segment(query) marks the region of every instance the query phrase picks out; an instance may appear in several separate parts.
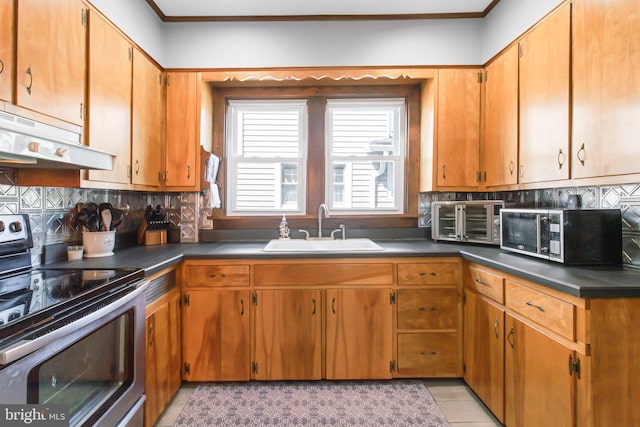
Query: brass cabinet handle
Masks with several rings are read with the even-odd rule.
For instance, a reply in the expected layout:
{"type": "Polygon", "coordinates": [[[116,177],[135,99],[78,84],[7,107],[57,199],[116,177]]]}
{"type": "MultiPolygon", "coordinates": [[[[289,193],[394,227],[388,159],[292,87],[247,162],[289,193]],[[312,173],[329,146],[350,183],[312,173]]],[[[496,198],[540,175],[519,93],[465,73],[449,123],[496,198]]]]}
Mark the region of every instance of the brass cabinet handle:
{"type": "Polygon", "coordinates": [[[4,63],[0,58],[0,74],[4,71],[5,65],[4,67],[4,63]]]}
{"type": "Polygon", "coordinates": [[[187,175],[187,179],[190,179],[191,170],[191,166],[189,165],[187,165],[187,169],[188,171],[187,175]]]}
{"type": "Polygon", "coordinates": [[[579,149],[576,155],[582,166],[584,166],[586,157],[585,144],[583,143],[579,149]]]}
{"type": "Polygon", "coordinates": [[[512,327],[509,332],[508,337],[507,335],[507,340],[512,349],[514,348],[514,343],[511,339],[511,336],[515,333],[515,329],[516,328],[512,327]]]}
{"type": "Polygon", "coordinates": [[[241,311],[240,316],[243,316],[244,314],[244,300],[242,299],[240,300],[241,306],[241,311]]]}
{"type": "Polygon", "coordinates": [[[557,159],[558,163],[559,169],[562,169],[563,166],[566,161],[566,157],[561,148],[560,147],[557,159]]]}
{"type": "Polygon", "coordinates": [[[140,167],[139,160],[136,160],[135,173],[137,176],[139,173],[140,167]]]}
{"type": "Polygon", "coordinates": [[[312,298],[312,304],[313,306],[312,315],[315,315],[316,313],[316,299],[314,298],[312,298]]]}
{"type": "Polygon", "coordinates": [[[497,317],[494,324],[494,329],[495,337],[498,338],[500,337],[498,329],[499,324],[499,320],[497,317]]]}
{"type": "Polygon", "coordinates": [[[336,298],[334,298],[336,297],[332,298],[332,313],[335,315],[336,314],[335,305],[336,298]]]}
{"type": "Polygon", "coordinates": [[[446,179],[446,164],[443,164],[442,169],[442,178],[445,179],[446,179]]]}
{"type": "Polygon", "coordinates": [[[530,301],[527,301],[526,304],[528,306],[534,307],[541,311],[541,312],[545,312],[545,308],[539,305],[534,304],[530,301]]]}
{"type": "Polygon", "coordinates": [[[219,276],[219,277],[224,278],[226,278],[226,275],[224,274],[210,274],[210,278],[213,279],[219,276]]]}
{"type": "Polygon", "coordinates": [[[510,175],[513,175],[515,167],[514,164],[515,163],[511,160],[509,163],[509,169],[510,175]]]}
{"type": "Polygon", "coordinates": [[[26,89],[29,95],[31,95],[32,91],[33,80],[33,76],[32,67],[28,67],[26,71],[26,74],[29,78],[28,84],[26,84],[26,89]]]}

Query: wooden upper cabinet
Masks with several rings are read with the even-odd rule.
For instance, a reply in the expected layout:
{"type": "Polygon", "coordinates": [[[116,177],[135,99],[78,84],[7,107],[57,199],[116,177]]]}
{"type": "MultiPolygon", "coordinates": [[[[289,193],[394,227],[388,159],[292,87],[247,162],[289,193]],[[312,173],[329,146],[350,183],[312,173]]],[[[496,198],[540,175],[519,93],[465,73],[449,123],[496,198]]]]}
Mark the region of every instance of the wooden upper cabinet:
{"type": "Polygon", "coordinates": [[[13,41],[14,23],[14,0],[0,0],[0,21],[2,24],[0,27],[0,100],[12,101],[13,81],[12,77],[13,73],[13,67],[14,45],[13,41]]]}
{"type": "Polygon", "coordinates": [[[481,92],[480,75],[480,69],[442,69],[438,71],[437,107],[436,111],[437,119],[436,134],[437,154],[435,175],[438,187],[478,187],[479,159],[480,127],[480,96],[481,92]]]}
{"type": "Polygon", "coordinates": [[[89,24],[89,55],[88,114],[87,118],[88,124],[88,145],[96,149],[109,152],[116,155],[113,170],[89,170],[89,180],[129,184],[130,180],[131,166],[131,98],[132,76],[132,48],[130,43],[113,27],[95,13],[91,13],[89,24]]]}
{"type": "Polygon", "coordinates": [[[567,4],[559,9],[523,38],[519,45],[520,52],[520,90],[519,94],[520,110],[520,179],[520,183],[542,182],[569,178],[569,147],[570,33],[571,5],[567,4]]]}
{"type": "Polygon", "coordinates": [[[161,162],[164,149],[162,142],[163,132],[163,98],[162,71],[138,49],[133,49],[133,56],[132,134],[131,142],[132,160],[132,171],[131,182],[135,184],[155,186],[160,186],[159,174],[162,166],[161,162]]]}
{"type": "Polygon", "coordinates": [[[513,45],[486,67],[485,76],[484,110],[483,159],[483,180],[486,187],[517,184],[518,172],[518,45],[513,45]]]}
{"type": "Polygon", "coordinates": [[[197,157],[199,145],[199,74],[191,72],[169,72],[166,77],[166,137],[165,171],[164,182],[166,187],[194,187],[199,181],[197,174],[197,157]]]}
{"type": "Polygon", "coordinates": [[[636,173],[640,172],[640,145],[637,139],[640,132],[640,60],[640,17],[637,0],[582,0],[573,3],[573,92],[572,177],[579,178],[636,173]]]}
{"type": "Polygon", "coordinates": [[[17,36],[16,103],[20,106],[81,126],[83,122],[85,76],[86,16],[87,12],[80,0],[21,0],[17,3],[17,36]]]}

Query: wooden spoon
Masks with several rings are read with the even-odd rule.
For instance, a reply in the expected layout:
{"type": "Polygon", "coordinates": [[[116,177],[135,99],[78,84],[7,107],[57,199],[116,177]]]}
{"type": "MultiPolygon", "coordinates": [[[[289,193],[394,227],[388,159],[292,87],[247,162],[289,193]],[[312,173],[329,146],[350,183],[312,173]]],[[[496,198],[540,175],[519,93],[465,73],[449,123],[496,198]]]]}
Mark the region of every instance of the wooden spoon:
{"type": "Polygon", "coordinates": [[[102,222],[102,231],[110,231],[112,219],[112,215],[110,210],[108,209],[104,209],[106,210],[102,210],[101,214],[102,222]]]}

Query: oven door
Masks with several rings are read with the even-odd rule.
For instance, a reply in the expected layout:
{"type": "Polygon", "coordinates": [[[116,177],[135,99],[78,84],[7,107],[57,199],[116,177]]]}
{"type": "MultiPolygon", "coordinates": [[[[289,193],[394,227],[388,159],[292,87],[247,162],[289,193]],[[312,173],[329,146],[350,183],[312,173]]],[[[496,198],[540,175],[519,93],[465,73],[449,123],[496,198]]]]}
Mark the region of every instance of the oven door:
{"type": "Polygon", "coordinates": [[[4,404],[27,404],[56,405],[66,409],[70,426],[113,426],[125,424],[127,420],[136,417],[134,412],[144,401],[145,350],[144,345],[144,325],[145,307],[144,292],[149,282],[145,282],[126,296],[52,333],[64,330],[64,334],[27,355],[4,367],[0,372],[0,382],[6,385],[0,389],[0,401],[4,404]]]}

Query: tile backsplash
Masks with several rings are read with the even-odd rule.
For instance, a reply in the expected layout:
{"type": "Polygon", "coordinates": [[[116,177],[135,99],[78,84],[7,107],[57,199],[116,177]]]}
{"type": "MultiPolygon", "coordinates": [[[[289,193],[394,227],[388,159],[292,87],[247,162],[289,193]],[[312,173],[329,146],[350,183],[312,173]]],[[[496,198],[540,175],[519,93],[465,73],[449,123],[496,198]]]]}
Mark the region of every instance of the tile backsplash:
{"type": "Polygon", "coordinates": [[[460,200],[504,200],[506,207],[519,208],[564,208],[568,206],[570,196],[578,195],[582,208],[620,208],[622,213],[623,247],[623,262],[626,266],[640,269],[640,184],[625,184],[627,185],[576,187],[516,191],[467,193],[463,192],[432,192],[420,194],[419,209],[419,226],[428,227],[431,214],[431,202],[435,201],[460,200]]]}
{"type": "Polygon", "coordinates": [[[207,218],[207,215],[200,212],[200,205],[204,206],[200,193],[166,193],[74,188],[23,186],[13,185],[11,173],[2,174],[0,169],[0,214],[28,214],[34,242],[34,246],[31,252],[32,264],[37,265],[41,263],[41,257],[44,245],[66,242],[78,242],[82,240],[81,231],[71,226],[69,220],[72,211],[78,202],[87,202],[92,201],[97,203],[108,202],[119,209],[129,207],[129,212],[117,229],[117,234],[135,233],[140,225],[146,207],[160,205],[167,210],[169,219],[175,227],[180,227],[180,242],[198,242],[198,229],[207,227],[206,223],[199,224],[200,218],[207,218]]]}

